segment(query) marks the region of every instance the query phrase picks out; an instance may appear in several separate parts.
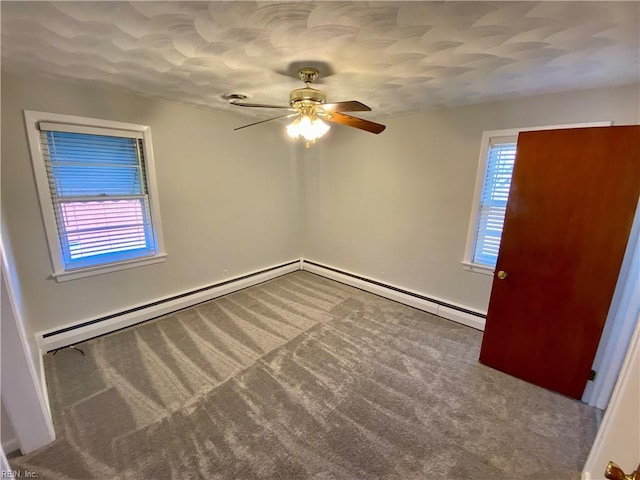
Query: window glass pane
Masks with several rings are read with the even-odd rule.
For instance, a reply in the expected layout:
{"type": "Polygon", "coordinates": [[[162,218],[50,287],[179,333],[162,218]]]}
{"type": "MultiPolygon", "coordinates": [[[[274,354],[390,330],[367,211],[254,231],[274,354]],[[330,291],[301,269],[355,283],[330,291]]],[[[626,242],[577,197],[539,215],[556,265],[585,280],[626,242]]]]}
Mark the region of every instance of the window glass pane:
{"type": "Polygon", "coordinates": [[[69,245],[71,259],[108,252],[142,248],[146,246],[144,230],[144,218],[142,205],[140,200],[123,200],[119,201],[91,202],[75,202],[61,204],[62,218],[69,245]]]}
{"type": "Polygon", "coordinates": [[[474,263],[495,267],[497,259],[503,227],[516,152],[516,143],[511,141],[506,143],[492,143],[489,147],[486,165],[486,170],[480,202],[480,209],[472,259],[474,263]]]}
{"type": "Polygon", "coordinates": [[[46,146],[49,159],[47,170],[53,194],[57,196],[82,196],[135,195],[144,193],[143,177],[140,173],[139,153],[141,144],[139,139],[60,132],[46,132],[46,146]]]}
{"type": "Polygon", "coordinates": [[[79,133],[42,131],[44,156],[52,199],[54,203],[62,258],[65,269],[72,269],[104,264],[153,255],[156,250],[146,188],[141,139],[79,133]]]}
{"type": "Polygon", "coordinates": [[[129,200],[116,200],[73,202],[64,202],[59,205],[59,213],[61,241],[63,245],[63,258],[66,265],[70,268],[104,263],[154,254],[152,231],[148,219],[148,207],[145,199],[131,199],[129,200]]]}

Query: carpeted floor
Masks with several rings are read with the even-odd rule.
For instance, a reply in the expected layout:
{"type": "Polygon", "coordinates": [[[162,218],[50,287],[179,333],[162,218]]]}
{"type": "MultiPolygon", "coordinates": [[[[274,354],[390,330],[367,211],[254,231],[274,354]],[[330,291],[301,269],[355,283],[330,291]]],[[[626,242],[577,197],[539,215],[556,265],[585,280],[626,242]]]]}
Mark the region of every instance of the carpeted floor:
{"type": "Polygon", "coordinates": [[[478,364],[480,332],[307,272],[296,272],[156,320],[83,343],[86,357],[68,349],[44,357],[57,440],[44,448],[11,461],[14,469],[35,471],[40,479],[163,479],[422,480],[578,479],[596,432],[595,411],[578,402],[531,385],[478,364]]]}

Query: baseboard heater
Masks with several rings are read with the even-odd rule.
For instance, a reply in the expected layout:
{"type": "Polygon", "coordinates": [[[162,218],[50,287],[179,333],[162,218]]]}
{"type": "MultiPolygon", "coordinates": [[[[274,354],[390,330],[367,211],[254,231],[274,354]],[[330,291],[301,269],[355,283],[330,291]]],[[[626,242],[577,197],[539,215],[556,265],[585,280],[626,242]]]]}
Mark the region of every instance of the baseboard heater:
{"type": "Polygon", "coordinates": [[[39,345],[41,350],[47,352],[94,338],[180,310],[263,282],[300,269],[300,259],[288,262],[198,288],[110,314],[97,318],[79,322],[52,331],[40,332],[37,336],[39,345]]]}
{"type": "Polygon", "coordinates": [[[469,308],[392,285],[309,260],[302,259],[302,269],[331,279],[408,305],[463,324],[479,330],[484,330],[486,314],[469,308]]]}
{"type": "Polygon", "coordinates": [[[480,330],[484,330],[485,314],[469,308],[362,276],[309,260],[298,259],[181,293],[92,319],[70,324],[54,330],[40,332],[36,335],[40,351],[48,352],[117,331],[121,329],[160,317],[266,281],[288,273],[302,269],[419,309],[480,330]]]}

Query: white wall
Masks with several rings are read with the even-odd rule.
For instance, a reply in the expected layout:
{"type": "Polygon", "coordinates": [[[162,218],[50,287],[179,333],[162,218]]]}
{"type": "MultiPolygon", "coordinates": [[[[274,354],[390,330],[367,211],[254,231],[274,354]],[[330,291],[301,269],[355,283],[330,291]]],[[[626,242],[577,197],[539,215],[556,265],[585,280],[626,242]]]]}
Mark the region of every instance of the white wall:
{"type": "Polygon", "coordinates": [[[464,254],[482,132],[488,130],[606,120],[612,120],[616,124],[639,124],[639,90],[637,86],[579,91],[440,110],[382,120],[388,128],[378,136],[339,126],[332,128],[329,137],[303,153],[306,222],[303,237],[303,254],[305,258],[478,310],[486,312],[492,280],[490,276],[465,271],[460,264],[464,254]]]}
{"type": "Polygon", "coordinates": [[[299,258],[297,185],[290,146],[267,125],[234,132],[233,128],[249,121],[232,113],[215,113],[157,99],[131,95],[114,91],[11,74],[2,74],[2,208],[3,236],[10,240],[25,321],[36,331],[47,330],[66,324],[91,318],[211,283],[230,277],[299,258]],[[166,262],[62,283],[49,279],[51,269],[35,187],[22,113],[24,109],[61,113],[150,125],[152,129],[160,205],[168,258],[166,262]]]}

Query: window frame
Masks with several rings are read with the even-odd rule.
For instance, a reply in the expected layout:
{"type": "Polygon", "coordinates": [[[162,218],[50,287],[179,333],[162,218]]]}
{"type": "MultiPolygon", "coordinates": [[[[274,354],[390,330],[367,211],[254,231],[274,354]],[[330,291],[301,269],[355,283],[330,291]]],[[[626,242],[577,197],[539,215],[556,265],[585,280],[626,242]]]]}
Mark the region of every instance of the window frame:
{"type": "Polygon", "coordinates": [[[484,131],[482,137],[472,205],[469,223],[464,257],[461,263],[465,270],[486,275],[493,275],[495,271],[494,267],[488,265],[476,263],[472,261],[476,240],[476,234],[480,217],[481,201],[481,197],[486,174],[487,164],[487,158],[492,140],[501,137],[506,138],[511,137],[515,137],[517,142],[517,138],[520,132],[533,131],[567,129],[576,128],[605,127],[613,125],[613,121],[601,121],[593,122],[529,127],[484,131]]]}
{"type": "Polygon", "coordinates": [[[49,251],[52,269],[51,277],[60,282],[142,266],[164,262],[167,256],[164,246],[153,153],[151,130],[149,126],[115,121],[54,113],[24,110],[24,116],[39,202],[49,251]],[[62,257],[62,249],[48,179],[44,156],[41,147],[39,122],[57,123],[77,127],[77,133],[88,133],[93,128],[140,133],[142,137],[150,219],[157,252],[153,255],[90,266],[66,269],[62,257]]]}

